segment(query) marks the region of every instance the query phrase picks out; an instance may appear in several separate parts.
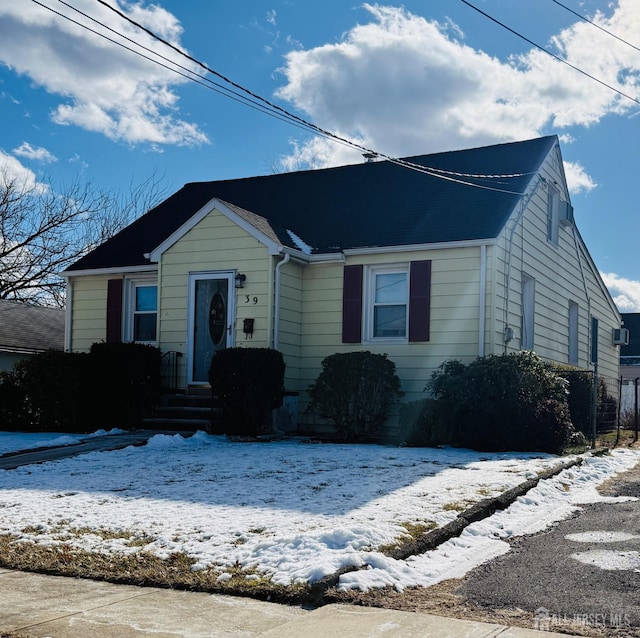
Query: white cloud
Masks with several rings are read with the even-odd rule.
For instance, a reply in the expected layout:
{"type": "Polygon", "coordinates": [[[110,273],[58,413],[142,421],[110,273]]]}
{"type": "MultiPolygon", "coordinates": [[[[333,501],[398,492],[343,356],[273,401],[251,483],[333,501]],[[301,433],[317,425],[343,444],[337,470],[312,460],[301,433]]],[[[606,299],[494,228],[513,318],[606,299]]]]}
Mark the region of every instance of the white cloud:
{"type": "Polygon", "coordinates": [[[43,147],[35,147],[27,142],[23,142],[19,147],[13,149],[12,154],[28,159],[45,163],[57,162],[57,158],[46,149],[43,147]]]}
{"type": "MultiPolygon", "coordinates": [[[[282,71],[287,81],[277,95],[293,104],[318,125],[389,155],[398,156],[440,151],[529,138],[575,126],[588,126],[610,113],[627,113],[634,103],[601,86],[536,49],[503,62],[467,45],[459,28],[451,23],[443,24],[412,14],[403,8],[365,4],[371,21],[353,27],[340,42],[288,53],[282,71]]],[[[640,90],[635,78],[640,71],[640,55],[586,23],[579,22],[554,37],[553,43],[573,64],[639,98],[640,90]]],[[[361,160],[359,154],[324,139],[297,146],[287,162],[295,164],[314,156],[316,164],[329,165],[361,160]]],[[[637,40],[640,33],[640,17],[635,0],[620,0],[612,17],[595,16],[602,26],[637,40]]],[[[583,167],[572,163],[567,167],[574,192],[588,191],[596,186],[583,167]]]]}
{"type": "Polygon", "coordinates": [[[640,312],[640,281],[626,279],[614,273],[601,273],[604,282],[611,294],[618,308],[622,312],[640,312]]]}
{"type": "Polygon", "coordinates": [[[580,194],[593,190],[597,185],[586,172],[583,166],[578,163],[564,161],[564,168],[569,189],[572,194],[580,194]]]}
{"type": "Polygon", "coordinates": [[[267,10],[266,18],[268,23],[274,26],[277,24],[277,14],[275,10],[269,10],[268,12],[267,10]]]}
{"type": "Polygon", "coordinates": [[[13,181],[22,186],[27,190],[37,187],[38,184],[35,173],[21,164],[19,160],[13,156],[6,153],[0,148],[0,188],[13,181]]]}
{"type": "MultiPolygon", "coordinates": [[[[59,124],[79,126],[116,140],[131,143],[190,145],[207,142],[207,137],[196,125],[180,119],[174,88],[187,80],[99,37],[35,4],[13,0],[0,3],[0,60],[21,75],[27,75],[37,85],[45,88],[50,94],[60,96],[60,103],[52,112],[52,119],[59,124]]],[[[132,18],[178,46],[182,30],[175,17],[159,6],[134,3],[113,2],[116,7],[129,14],[132,18]]],[[[90,0],[76,0],[76,7],[147,47],[188,66],[188,62],[147,35],[136,29],[104,7],[90,0]]],[[[94,30],[105,30],[60,4],[56,10],[88,25],[94,30]]],[[[112,38],[117,38],[113,33],[105,32],[112,38]]]]}

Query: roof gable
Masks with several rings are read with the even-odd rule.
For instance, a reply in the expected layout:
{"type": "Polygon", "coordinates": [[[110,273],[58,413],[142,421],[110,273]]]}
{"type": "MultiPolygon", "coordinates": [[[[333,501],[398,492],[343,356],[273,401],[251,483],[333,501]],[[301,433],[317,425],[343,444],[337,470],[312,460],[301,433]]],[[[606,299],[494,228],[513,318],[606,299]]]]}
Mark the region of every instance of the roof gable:
{"type": "Polygon", "coordinates": [[[71,266],[69,271],[149,264],[145,257],[175,233],[214,198],[224,201],[228,208],[271,240],[293,249],[298,249],[302,240],[312,253],[323,254],[358,248],[402,246],[496,238],[536,171],[557,142],[556,135],[527,141],[407,158],[407,162],[427,171],[412,170],[389,161],[372,162],[334,168],[219,181],[188,184],[114,237],[71,266]]]}

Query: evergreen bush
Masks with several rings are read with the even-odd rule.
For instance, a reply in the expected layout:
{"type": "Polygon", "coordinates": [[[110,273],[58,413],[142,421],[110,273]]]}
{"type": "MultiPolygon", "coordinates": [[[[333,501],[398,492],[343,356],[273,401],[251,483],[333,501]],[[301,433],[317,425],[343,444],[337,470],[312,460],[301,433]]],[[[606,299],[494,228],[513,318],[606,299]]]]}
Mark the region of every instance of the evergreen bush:
{"type": "Polygon", "coordinates": [[[399,379],[395,372],[395,364],[384,354],[375,354],[368,351],[339,353],[328,356],[322,362],[322,369],[318,377],[308,390],[311,400],[310,407],[319,415],[332,421],[341,440],[352,442],[359,441],[371,441],[380,435],[388,415],[389,409],[393,401],[402,394],[399,379]]]}
{"type": "Polygon", "coordinates": [[[400,409],[398,428],[398,444],[403,446],[416,447],[433,447],[451,443],[451,435],[448,429],[446,421],[440,413],[440,403],[432,398],[427,398],[403,404],[400,409]]]}
{"type": "Polygon", "coordinates": [[[138,344],[102,344],[93,345],[90,353],[69,353],[53,350],[40,353],[15,365],[13,371],[0,376],[0,415],[3,429],[42,431],[75,432],[89,432],[101,427],[136,427],[158,399],[160,391],[160,349],[138,344]]]}
{"type": "Polygon", "coordinates": [[[88,355],[83,353],[66,353],[61,351],[51,350],[36,355],[16,365],[18,378],[26,399],[26,409],[29,419],[28,427],[42,431],[86,432],[92,428],[93,421],[92,372],[88,355]]]}
{"type": "Polygon", "coordinates": [[[591,436],[592,409],[593,377],[593,373],[589,371],[567,366],[553,366],[558,375],[565,379],[568,383],[568,395],[567,399],[571,420],[574,428],[589,437],[591,436]]]}
{"type": "Polygon", "coordinates": [[[224,413],[221,434],[241,436],[256,436],[270,427],[272,410],[281,406],[283,401],[285,364],[282,354],[276,350],[268,348],[229,348],[217,352],[212,359],[209,374],[212,395],[222,403],[224,413]]]}
{"type": "Polygon", "coordinates": [[[433,375],[427,386],[439,403],[455,442],[479,450],[503,450],[561,452],[573,432],[567,404],[567,382],[556,373],[551,365],[545,363],[533,352],[524,351],[512,354],[479,358],[467,365],[454,361],[445,362],[433,375]]]}
{"type": "Polygon", "coordinates": [[[159,348],[144,344],[128,343],[101,342],[91,345],[89,357],[93,381],[95,406],[93,423],[101,427],[118,427],[133,428],[140,425],[144,417],[149,415],[154,405],[158,402],[161,392],[161,352],[159,348]]]}
{"type": "Polygon", "coordinates": [[[20,431],[28,428],[30,421],[24,385],[21,381],[22,376],[17,366],[11,371],[0,371],[0,430],[7,431],[20,431]]]}

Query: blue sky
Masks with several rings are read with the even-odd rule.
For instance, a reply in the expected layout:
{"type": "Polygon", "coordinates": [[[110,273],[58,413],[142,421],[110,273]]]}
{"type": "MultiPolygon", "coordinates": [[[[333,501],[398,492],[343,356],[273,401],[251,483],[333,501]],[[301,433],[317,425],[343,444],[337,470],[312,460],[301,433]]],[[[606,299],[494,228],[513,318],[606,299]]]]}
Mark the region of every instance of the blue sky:
{"type": "MultiPolygon", "coordinates": [[[[560,136],[577,224],[621,311],[640,311],[639,221],[634,187],[640,175],[640,105],[565,66],[458,0],[406,0],[402,3],[359,4],[341,0],[244,0],[240,2],[198,2],[194,0],[158,0],[154,3],[108,0],[110,4],[237,83],[325,129],[394,157],[428,153],[556,134],[560,136]]],[[[123,192],[155,173],[169,194],[190,181],[214,180],[363,161],[358,153],[239,104],[110,43],[48,11],[41,4],[102,30],[57,0],[1,0],[0,11],[0,166],[4,172],[35,182],[48,178],[60,186],[77,178],[98,188],[123,192]]],[[[476,7],[597,78],[640,101],[640,25],[640,7],[635,0],[470,0],[476,7]],[[565,6],[624,40],[626,44],[572,14],[565,6]]],[[[96,0],[64,1],[150,49],[193,69],[193,65],[126,22],[96,0]]]]}

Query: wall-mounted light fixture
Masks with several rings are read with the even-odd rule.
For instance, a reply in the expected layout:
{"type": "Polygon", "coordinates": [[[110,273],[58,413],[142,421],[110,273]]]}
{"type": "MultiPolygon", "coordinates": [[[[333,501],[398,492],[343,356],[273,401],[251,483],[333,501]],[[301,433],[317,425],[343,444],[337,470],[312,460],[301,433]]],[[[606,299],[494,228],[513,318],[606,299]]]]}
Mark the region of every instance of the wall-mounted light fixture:
{"type": "Polygon", "coordinates": [[[235,288],[242,288],[244,287],[244,283],[246,279],[246,275],[241,273],[239,273],[235,275],[235,288]]]}

